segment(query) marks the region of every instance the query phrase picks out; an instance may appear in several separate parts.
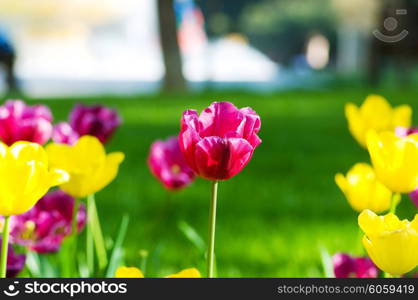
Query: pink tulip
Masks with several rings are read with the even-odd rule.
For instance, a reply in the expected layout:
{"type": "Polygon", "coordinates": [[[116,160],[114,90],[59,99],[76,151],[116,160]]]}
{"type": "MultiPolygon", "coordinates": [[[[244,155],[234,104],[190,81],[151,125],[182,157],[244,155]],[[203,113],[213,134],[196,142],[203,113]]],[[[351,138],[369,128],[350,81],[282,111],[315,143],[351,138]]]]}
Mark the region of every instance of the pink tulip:
{"type": "MultiPolygon", "coordinates": [[[[11,240],[15,243],[28,247],[30,249],[39,253],[48,253],[58,251],[65,237],[71,234],[71,230],[74,202],[74,198],[60,190],[56,190],[48,193],[42,198],[38,202],[33,208],[24,214],[18,215],[12,217],[11,240]]],[[[86,222],[86,210],[84,204],[80,204],[80,206],[77,217],[78,225],[78,231],[81,232],[86,222]]]]}
{"type": "Polygon", "coordinates": [[[121,119],[116,110],[101,105],[87,106],[79,104],[72,109],[69,118],[69,122],[74,131],[80,136],[87,135],[91,135],[97,137],[102,143],[106,143],[110,139],[114,132],[119,126],[121,123],[121,119]]]}
{"type": "Polygon", "coordinates": [[[376,278],[378,275],[378,269],[369,258],[365,257],[352,257],[347,254],[343,253],[338,253],[333,256],[333,263],[335,276],[338,278],[347,278],[351,277],[362,278],[376,278]]]}
{"type": "Polygon", "coordinates": [[[52,139],[55,143],[62,144],[66,144],[71,145],[75,144],[79,137],[78,133],[74,131],[70,124],[66,122],[60,122],[54,126],[52,137],[52,139]]]}
{"type": "Polygon", "coordinates": [[[4,144],[10,145],[17,141],[21,140],[44,144],[50,139],[52,132],[52,124],[51,126],[52,116],[48,106],[40,105],[29,106],[20,100],[8,100],[4,105],[0,106],[0,138],[4,144]]]}
{"type": "Polygon", "coordinates": [[[171,137],[164,141],[158,140],[151,145],[150,153],[148,159],[148,164],[152,174],[169,190],[178,190],[191,184],[195,177],[194,173],[187,164],[181,151],[177,137],[171,137]]]}
{"type": "Polygon", "coordinates": [[[248,107],[240,109],[236,108],[232,103],[226,102],[214,102],[199,115],[195,110],[188,110],[183,113],[181,124],[181,130],[179,136],[180,147],[189,166],[200,176],[211,180],[226,180],[238,174],[247,164],[250,160],[256,147],[261,143],[261,139],[257,135],[261,126],[260,118],[255,111],[248,107]]]}

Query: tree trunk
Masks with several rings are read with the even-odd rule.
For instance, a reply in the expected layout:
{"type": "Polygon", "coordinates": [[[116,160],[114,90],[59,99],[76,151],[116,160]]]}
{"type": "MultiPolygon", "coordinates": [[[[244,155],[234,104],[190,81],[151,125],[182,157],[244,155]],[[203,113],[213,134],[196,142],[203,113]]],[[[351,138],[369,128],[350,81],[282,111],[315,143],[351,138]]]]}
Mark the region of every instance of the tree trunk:
{"type": "Polygon", "coordinates": [[[174,5],[173,0],[158,0],[158,16],[159,22],[160,40],[165,68],[165,73],[163,85],[163,91],[182,91],[186,90],[186,83],[182,71],[182,63],[180,51],[178,43],[177,34],[176,19],[174,11],[174,5]]]}

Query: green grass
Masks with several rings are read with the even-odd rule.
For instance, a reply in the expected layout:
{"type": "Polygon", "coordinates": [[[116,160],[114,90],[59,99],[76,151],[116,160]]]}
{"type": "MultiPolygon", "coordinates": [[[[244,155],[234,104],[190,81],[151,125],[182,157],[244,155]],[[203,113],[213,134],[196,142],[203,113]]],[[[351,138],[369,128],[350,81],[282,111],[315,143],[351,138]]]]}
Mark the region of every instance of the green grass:
{"type": "MultiPolygon", "coordinates": [[[[117,179],[97,195],[97,203],[104,230],[108,235],[114,236],[124,213],[131,216],[126,242],[126,264],[139,266],[141,262],[139,251],[143,249],[149,251],[146,276],[161,276],[189,267],[196,266],[205,274],[205,263],[201,252],[179,229],[178,223],[185,220],[206,242],[209,201],[210,183],[198,178],[193,185],[186,189],[170,196],[150,174],[146,162],[149,146],[156,139],[178,134],[181,112],[190,108],[200,110],[216,100],[228,100],[240,107],[251,106],[258,112],[262,119],[261,137],[264,141],[257,150],[248,166],[236,177],[220,184],[219,193],[216,249],[218,276],[227,277],[298,277],[323,276],[319,249],[323,248],[332,253],[343,251],[361,255],[356,213],[350,208],[334,182],[334,173],[347,171],[355,162],[368,161],[367,152],[359,147],[348,132],[343,112],[344,102],[351,101],[360,103],[370,91],[366,89],[341,89],[314,91],[293,91],[270,94],[256,94],[237,92],[209,92],[191,95],[82,99],[86,103],[101,103],[118,108],[125,121],[108,146],[108,151],[119,150],[125,152],[126,157],[117,179]]],[[[413,90],[388,90],[380,92],[394,104],[409,103],[418,108],[416,101],[417,93],[413,90]]],[[[57,120],[64,120],[75,101],[66,99],[35,101],[50,105],[57,120]]],[[[402,217],[412,217],[414,210],[406,196],[399,208],[402,217]]]]}

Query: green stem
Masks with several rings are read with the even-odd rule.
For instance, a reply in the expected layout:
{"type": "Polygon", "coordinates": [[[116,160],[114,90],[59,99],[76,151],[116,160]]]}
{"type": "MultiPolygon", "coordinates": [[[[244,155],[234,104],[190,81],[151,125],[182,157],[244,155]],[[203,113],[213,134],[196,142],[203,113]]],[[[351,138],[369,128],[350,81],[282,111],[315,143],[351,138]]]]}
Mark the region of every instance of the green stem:
{"type": "Polygon", "coordinates": [[[2,245],[0,261],[0,278],[6,278],[7,266],[8,249],[9,231],[9,226],[10,216],[5,216],[4,219],[3,233],[2,240],[2,245]]]}
{"type": "Polygon", "coordinates": [[[396,214],[396,209],[398,205],[400,202],[401,198],[401,194],[399,193],[394,193],[392,197],[390,211],[390,213],[396,214]]]}
{"type": "Polygon", "coordinates": [[[88,195],[88,200],[90,203],[90,207],[87,208],[92,211],[88,214],[91,216],[91,219],[87,221],[92,223],[90,224],[92,233],[98,259],[99,269],[102,270],[106,267],[108,261],[107,256],[106,249],[99,219],[96,205],[95,200],[94,194],[88,195]]]}
{"type": "Polygon", "coordinates": [[[86,237],[86,253],[87,265],[89,272],[89,276],[92,276],[94,272],[94,242],[92,232],[92,222],[89,221],[93,218],[92,197],[87,197],[87,216],[86,237]]]}
{"type": "Polygon", "coordinates": [[[218,181],[213,181],[212,185],[211,196],[210,208],[209,215],[209,238],[207,258],[207,274],[208,278],[214,278],[214,258],[215,252],[214,254],[215,241],[216,219],[217,196],[218,185],[218,181]]]}

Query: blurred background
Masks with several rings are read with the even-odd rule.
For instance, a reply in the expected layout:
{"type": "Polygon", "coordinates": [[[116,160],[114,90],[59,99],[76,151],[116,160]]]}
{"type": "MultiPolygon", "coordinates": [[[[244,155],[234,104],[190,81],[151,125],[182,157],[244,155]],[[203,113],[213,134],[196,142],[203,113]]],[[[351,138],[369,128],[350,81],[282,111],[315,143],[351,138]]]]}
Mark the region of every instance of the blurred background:
{"type": "MultiPolygon", "coordinates": [[[[348,100],[360,104],[369,93],[381,93],[393,104],[409,103],[416,109],[418,46],[418,1],[350,0],[104,0],[0,0],[0,88],[3,98],[19,97],[31,103],[44,103],[52,108],[56,121],[65,120],[75,102],[103,104],[117,108],[125,121],[109,145],[109,150],[123,150],[127,156],[117,180],[96,196],[106,232],[115,234],[122,215],[129,213],[131,220],[126,247],[126,264],[139,266],[147,256],[147,276],[161,276],[195,265],[204,272],[203,251],[207,233],[209,183],[199,179],[190,188],[170,196],[151,175],[145,163],[150,144],[156,139],[178,134],[180,114],[186,109],[202,109],[217,100],[228,100],[240,107],[251,106],[261,115],[263,125],[260,133],[263,143],[256,151],[252,161],[240,175],[220,185],[218,222],[217,259],[219,276],[267,277],[322,276],[327,274],[326,258],[337,251],[364,254],[359,242],[357,218],[334,183],[334,173],[347,171],[355,162],[368,161],[367,152],[359,147],[348,133],[344,116],[344,105],[348,100]]],[[[405,198],[399,208],[401,216],[410,217],[413,205],[405,198]]]]}
{"type": "Polygon", "coordinates": [[[32,96],[90,95],[107,93],[124,94],[157,92],[162,88],[200,90],[207,88],[240,88],[269,90],[318,86],[334,83],[339,79],[355,78],[375,84],[385,75],[398,72],[405,81],[413,73],[417,47],[416,25],[417,3],[412,0],[392,1],[372,0],[367,1],[321,0],[239,0],[235,1],[175,0],[161,1],[149,0],[2,0],[0,4],[0,28],[1,58],[5,71],[15,71],[14,80],[4,72],[6,81],[32,96]],[[404,29],[409,31],[408,37],[397,43],[383,43],[372,34],[376,29],[389,38],[401,34],[404,29]],[[405,9],[406,14],[398,13],[399,8],[405,9]]]}

